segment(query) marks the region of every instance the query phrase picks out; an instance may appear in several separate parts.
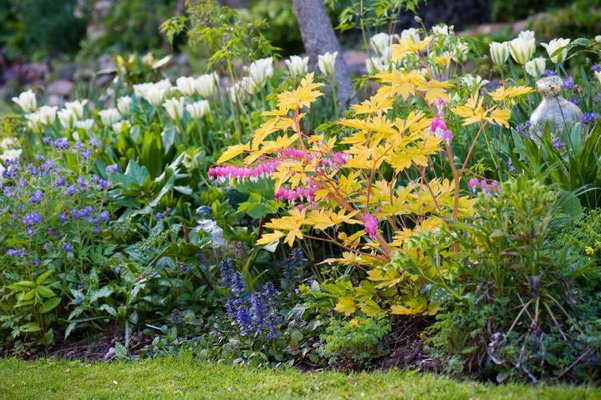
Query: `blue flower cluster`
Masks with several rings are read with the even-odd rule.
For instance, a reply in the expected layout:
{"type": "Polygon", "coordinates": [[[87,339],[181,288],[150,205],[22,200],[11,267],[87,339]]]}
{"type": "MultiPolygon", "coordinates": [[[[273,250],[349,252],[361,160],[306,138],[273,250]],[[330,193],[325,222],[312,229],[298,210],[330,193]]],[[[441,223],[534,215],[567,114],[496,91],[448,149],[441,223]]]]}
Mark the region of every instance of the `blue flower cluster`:
{"type": "Polygon", "coordinates": [[[286,279],[291,280],[297,278],[302,267],[305,261],[305,256],[302,248],[298,247],[299,248],[294,248],[288,258],[283,261],[283,274],[286,279]]]}
{"type": "Polygon", "coordinates": [[[43,142],[48,146],[48,156],[36,154],[33,162],[27,163],[20,162],[18,158],[5,161],[0,182],[0,220],[7,235],[14,237],[22,236],[28,241],[33,241],[27,252],[15,246],[10,248],[4,246],[0,242],[0,253],[10,257],[40,256],[54,248],[71,253],[75,249],[71,241],[85,232],[98,233],[110,218],[110,212],[103,207],[105,194],[111,186],[110,182],[98,175],[84,172],[90,168],[82,162],[79,172],[71,171],[58,165],[66,158],[65,151],[75,155],[83,162],[92,156],[93,145],[77,142],[73,145],[65,138],[56,139],[44,138],[43,142]]]}
{"type": "Polygon", "coordinates": [[[220,268],[223,286],[229,290],[225,307],[227,316],[230,320],[238,329],[241,336],[245,336],[260,337],[264,335],[270,341],[276,339],[279,335],[278,329],[281,319],[278,314],[276,300],[279,294],[274,284],[270,282],[266,283],[260,291],[256,291],[251,294],[248,293],[246,285],[239,273],[234,270],[232,261],[228,259],[222,262],[220,268]]]}

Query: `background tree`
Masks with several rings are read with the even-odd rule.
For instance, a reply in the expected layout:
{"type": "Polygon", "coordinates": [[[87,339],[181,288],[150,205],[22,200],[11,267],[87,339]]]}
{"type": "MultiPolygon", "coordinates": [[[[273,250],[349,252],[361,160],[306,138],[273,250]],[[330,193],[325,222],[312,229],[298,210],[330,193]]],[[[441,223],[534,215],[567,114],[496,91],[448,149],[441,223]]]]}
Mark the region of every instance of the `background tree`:
{"type": "Polygon", "coordinates": [[[327,52],[338,52],[335,68],[335,78],[338,85],[338,101],[343,104],[352,97],[353,89],[348,67],[344,60],[340,45],[335,34],[333,27],[322,0],[293,0],[294,11],[300,28],[301,34],[305,49],[311,57],[312,61],[316,61],[318,55],[327,52]]]}

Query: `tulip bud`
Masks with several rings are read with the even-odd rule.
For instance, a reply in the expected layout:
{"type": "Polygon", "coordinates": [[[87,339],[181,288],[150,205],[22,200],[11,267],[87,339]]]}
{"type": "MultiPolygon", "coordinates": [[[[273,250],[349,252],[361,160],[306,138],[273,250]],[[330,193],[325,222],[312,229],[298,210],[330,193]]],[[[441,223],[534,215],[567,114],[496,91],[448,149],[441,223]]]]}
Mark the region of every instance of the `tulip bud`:
{"type": "Polygon", "coordinates": [[[507,42],[501,42],[503,43],[495,42],[490,43],[490,53],[492,61],[495,65],[503,65],[507,62],[509,55],[509,46],[507,42]]]}
{"type": "Polygon", "coordinates": [[[337,52],[332,53],[328,52],[324,54],[318,56],[318,66],[323,75],[327,77],[331,77],[334,76],[335,68],[335,61],[337,56],[337,52]]]}
{"type": "Polygon", "coordinates": [[[551,61],[556,64],[562,63],[566,59],[568,51],[567,47],[570,42],[570,39],[557,38],[552,40],[548,43],[542,43],[541,45],[546,49],[551,61]]]}
{"type": "Polygon", "coordinates": [[[32,112],[36,110],[37,104],[35,95],[32,90],[28,90],[23,92],[17,97],[12,97],[12,101],[19,105],[22,110],[26,112],[32,112]]]}

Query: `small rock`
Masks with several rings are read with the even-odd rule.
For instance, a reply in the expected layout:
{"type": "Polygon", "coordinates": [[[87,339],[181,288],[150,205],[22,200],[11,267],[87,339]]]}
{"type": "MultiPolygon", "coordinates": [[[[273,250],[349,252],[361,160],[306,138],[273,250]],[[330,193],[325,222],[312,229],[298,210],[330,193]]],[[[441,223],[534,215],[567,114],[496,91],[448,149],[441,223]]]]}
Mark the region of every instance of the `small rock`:
{"type": "Polygon", "coordinates": [[[60,79],[55,81],[48,86],[47,91],[49,95],[57,95],[67,97],[73,92],[75,88],[75,84],[69,80],[60,79]]]}

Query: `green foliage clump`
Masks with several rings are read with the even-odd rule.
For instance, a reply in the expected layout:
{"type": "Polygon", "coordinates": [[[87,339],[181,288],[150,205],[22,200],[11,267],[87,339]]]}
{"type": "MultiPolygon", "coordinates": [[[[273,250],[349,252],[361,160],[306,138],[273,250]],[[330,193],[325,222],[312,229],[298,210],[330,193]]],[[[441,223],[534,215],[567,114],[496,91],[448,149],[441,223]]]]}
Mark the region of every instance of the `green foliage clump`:
{"type": "Polygon", "coordinates": [[[585,376],[589,379],[598,379],[594,365],[599,348],[597,332],[587,321],[598,312],[582,299],[589,290],[582,283],[581,278],[590,270],[582,258],[571,257],[568,242],[559,246],[553,240],[552,229],[561,220],[558,193],[542,184],[522,177],[504,182],[501,190],[479,197],[476,207],[479,217],[467,224],[454,225],[454,231],[449,231],[446,243],[458,251],[454,257],[445,260],[456,272],[454,277],[441,286],[446,290],[451,287],[452,300],[431,329],[433,336],[430,343],[457,370],[474,373],[501,381],[522,376],[532,381],[551,376],[585,376]]]}
{"type": "Polygon", "coordinates": [[[593,37],[601,32],[601,2],[598,0],[578,0],[573,2],[569,1],[565,2],[565,7],[545,13],[533,18],[529,23],[529,28],[533,30],[542,39],[550,40],[559,37],[575,38],[581,36],[589,36],[593,37]]]}
{"type": "Polygon", "coordinates": [[[339,368],[346,369],[353,369],[357,367],[363,367],[375,358],[382,355],[384,351],[381,341],[384,336],[390,331],[391,327],[390,320],[386,318],[378,320],[368,317],[357,316],[356,318],[349,320],[345,320],[331,319],[328,327],[326,331],[321,337],[324,345],[321,351],[323,356],[328,358],[329,365],[335,365],[339,368]]]}

